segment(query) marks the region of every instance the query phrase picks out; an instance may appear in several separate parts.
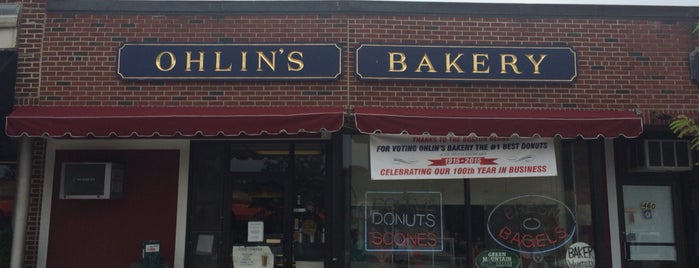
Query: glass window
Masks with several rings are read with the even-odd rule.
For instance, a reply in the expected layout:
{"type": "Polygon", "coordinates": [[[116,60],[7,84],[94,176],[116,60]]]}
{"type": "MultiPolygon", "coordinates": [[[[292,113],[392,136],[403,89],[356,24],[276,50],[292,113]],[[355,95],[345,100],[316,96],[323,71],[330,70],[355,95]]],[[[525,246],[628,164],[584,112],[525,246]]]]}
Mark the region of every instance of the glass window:
{"type": "Polygon", "coordinates": [[[4,232],[1,230],[9,229],[13,213],[14,204],[14,200],[16,193],[16,168],[14,163],[6,163],[0,162],[0,232],[4,232]]]}
{"type": "Polygon", "coordinates": [[[256,267],[285,267],[308,268],[322,267],[326,259],[326,209],[330,195],[325,194],[327,186],[327,144],[318,142],[261,142],[196,141],[191,145],[192,155],[190,190],[190,220],[188,228],[188,267],[226,267],[252,265],[256,267]]]}
{"type": "Polygon", "coordinates": [[[349,223],[351,267],[476,267],[475,262],[487,260],[481,253],[502,254],[525,267],[567,267],[565,260],[566,249],[575,242],[593,244],[588,161],[589,156],[585,141],[554,141],[558,175],[550,177],[456,179],[410,180],[370,180],[369,138],[365,135],[351,136],[347,143],[351,152],[347,158],[351,181],[350,194],[350,219],[349,223]],[[563,159],[568,159],[565,165],[563,159]]]}

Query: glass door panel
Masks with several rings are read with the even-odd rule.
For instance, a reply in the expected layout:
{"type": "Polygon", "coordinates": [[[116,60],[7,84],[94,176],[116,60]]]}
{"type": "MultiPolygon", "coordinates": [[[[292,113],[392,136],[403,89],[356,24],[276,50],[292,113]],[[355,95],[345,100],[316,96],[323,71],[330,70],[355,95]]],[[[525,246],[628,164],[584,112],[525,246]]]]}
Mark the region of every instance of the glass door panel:
{"type": "Polygon", "coordinates": [[[285,261],[285,226],[289,223],[285,219],[285,197],[290,186],[290,150],[289,144],[233,144],[231,148],[230,167],[230,183],[231,187],[230,204],[230,238],[232,249],[233,264],[249,262],[254,262],[265,267],[288,267],[285,261]],[[257,257],[248,259],[242,259],[243,255],[257,257]],[[251,254],[256,251],[263,252],[251,254]]]}
{"type": "Polygon", "coordinates": [[[294,152],[295,162],[295,174],[294,189],[295,205],[293,211],[294,241],[293,248],[293,252],[296,268],[308,268],[323,267],[324,246],[326,239],[326,230],[325,221],[326,209],[324,197],[324,178],[326,177],[325,154],[321,145],[317,144],[296,144],[294,152]]]}
{"type": "Polygon", "coordinates": [[[214,142],[199,142],[193,145],[191,151],[191,173],[189,193],[189,212],[187,254],[186,260],[187,267],[220,268],[229,256],[221,248],[221,244],[225,241],[221,226],[223,223],[225,207],[221,199],[225,192],[221,187],[221,183],[226,176],[225,148],[214,142]]]}
{"type": "Polygon", "coordinates": [[[316,143],[233,143],[230,148],[230,241],[233,266],[241,261],[241,252],[260,250],[269,252],[248,261],[268,265],[263,267],[286,267],[307,268],[324,267],[326,198],[326,160],[325,145],[316,143]]]}
{"type": "Polygon", "coordinates": [[[671,185],[622,185],[623,198],[626,260],[629,267],[675,267],[669,264],[677,262],[677,252],[675,234],[674,211],[671,185]]]}

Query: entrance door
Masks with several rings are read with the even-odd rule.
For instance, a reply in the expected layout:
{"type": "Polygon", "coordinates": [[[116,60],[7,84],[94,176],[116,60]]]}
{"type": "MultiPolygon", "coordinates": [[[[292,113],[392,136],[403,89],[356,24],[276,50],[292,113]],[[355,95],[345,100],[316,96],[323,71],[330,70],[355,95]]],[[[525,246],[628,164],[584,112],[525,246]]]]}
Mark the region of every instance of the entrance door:
{"type": "Polygon", "coordinates": [[[673,175],[665,173],[659,173],[643,183],[636,182],[632,183],[621,183],[620,188],[620,215],[624,218],[621,225],[622,239],[622,258],[625,268],[655,268],[686,267],[683,256],[684,250],[682,246],[681,239],[678,235],[682,230],[682,223],[679,216],[681,212],[676,180],[673,175]]]}
{"type": "Polygon", "coordinates": [[[231,192],[230,218],[231,245],[234,265],[247,262],[245,255],[258,249],[269,250],[268,255],[262,254],[262,267],[281,267],[314,268],[324,267],[324,245],[326,241],[325,210],[325,197],[326,167],[323,146],[317,143],[261,143],[257,144],[242,143],[231,145],[229,181],[231,192]]]}
{"type": "Polygon", "coordinates": [[[209,267],[213,268],[254,267],[319,268],[325,266],[329,250],[326,233],[329,233],[326,217],[330,201],[327,158],[327,143],[310,141],[296,142],[255,142],[201,141],[192,144],[192,170],[190,186],[190,220],[188,228],[188,267],[209,267]]]}

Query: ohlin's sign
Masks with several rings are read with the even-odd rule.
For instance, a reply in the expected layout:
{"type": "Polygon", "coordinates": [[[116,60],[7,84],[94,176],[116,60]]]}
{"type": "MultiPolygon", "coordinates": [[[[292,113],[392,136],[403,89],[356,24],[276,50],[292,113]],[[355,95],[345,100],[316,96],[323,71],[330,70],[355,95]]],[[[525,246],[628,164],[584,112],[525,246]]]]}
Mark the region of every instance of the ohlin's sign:
{"type": "Polygon", "coordinates": [[[341,50],[336,44],[157,44],[127,43],[119,47],[117,57],[117,76],[122,79],[149,80],[303,80],[337,80],[341,74],[341,66],[340,62],[341,50]]]}

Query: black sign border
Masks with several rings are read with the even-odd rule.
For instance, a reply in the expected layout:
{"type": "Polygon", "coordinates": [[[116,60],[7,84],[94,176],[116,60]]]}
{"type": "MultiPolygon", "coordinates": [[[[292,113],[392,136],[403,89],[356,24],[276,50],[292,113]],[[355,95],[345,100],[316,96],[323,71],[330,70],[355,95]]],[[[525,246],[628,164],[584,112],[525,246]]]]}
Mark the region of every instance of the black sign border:
{"type": "Polygon", "coordinates": [[[542,82],[571,83],[578,77],[578,63],[577,52],[572,47],[558,46],[496,46],[458,45],[411,45],[389,44],[360,44],[355,51],[355,74],[360,80],[373,81],[412,81],[435,82],[542,82]],[[465,48],[469,49],[486,48],[519,49],[558,49],[562,50],[566,49],[572,52],[574,64],[573,76],[569,79],[499,79],[495,78],[491,79],[483,78],[451,78],[447,77],[433,78],[426,78],[418,77],[414,78],[406,77],[383,77],[363,76],[358,69],[361,65],[360,60],[360,50],[364,47],[395,47],[418,48],[465,48]]]}
{"type": "Polygon", "coordinates": [[[145,81],[150,80],[161,81],[168,80],[185,81],[189,80],[200,81],[289,81],[299,81],[338,80],[343,75],[342,68],[342,50],[338,43],[243,43],[237,44],[215,43],[150,43],[128,42],[122,42],[117,49],[115,74],[119,79],[126,80],[145,81]],[[124,76],[121,72],[121,53],[124,48],[128,46],[210,46],[214,47],[243,46],[285,46],[283,45],[294,46],[334,46],[338,51],[338,72],[333,76],[318,76],[314,77],[310,76],[302,77],[273,77],[275,76],[267,77],[262,76],[250,77],[228,76],[215,77],[215,76],[200,77],[192,76],[185,77],[173,76],[157,76],[152,77],[148,76],[124,76]]]}

